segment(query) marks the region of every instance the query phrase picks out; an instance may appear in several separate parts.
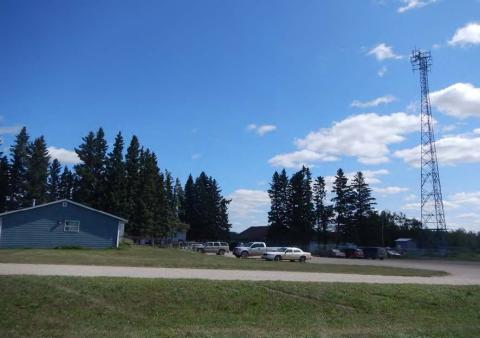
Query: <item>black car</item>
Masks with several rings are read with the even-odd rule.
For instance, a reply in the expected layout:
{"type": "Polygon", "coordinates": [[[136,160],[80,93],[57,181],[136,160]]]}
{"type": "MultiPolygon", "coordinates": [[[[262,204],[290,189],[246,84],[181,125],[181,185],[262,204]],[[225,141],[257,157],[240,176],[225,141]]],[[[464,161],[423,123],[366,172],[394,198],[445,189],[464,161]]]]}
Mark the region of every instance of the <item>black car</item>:
{"type": "Polygon", "coordinates": [[[362,249],[364,254],[364,258],[369,259],[378,259],[383,260],[387,255],[386,249],[382,247],[363,247],[362,249]]]}

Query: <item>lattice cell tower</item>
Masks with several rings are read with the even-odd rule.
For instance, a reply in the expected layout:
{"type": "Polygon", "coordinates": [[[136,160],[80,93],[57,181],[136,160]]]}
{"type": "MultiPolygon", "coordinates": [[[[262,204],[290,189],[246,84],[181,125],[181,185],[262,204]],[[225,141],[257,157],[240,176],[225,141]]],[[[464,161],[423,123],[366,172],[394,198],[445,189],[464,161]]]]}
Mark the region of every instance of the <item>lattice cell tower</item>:
{"type": "Polygon", "coordinates": [[[441,187],[436,150],[429,93],[428,73],[431,66],[431,55],[429,51],[425,51],[413,50],[411,57],[411,62],[414,70],[419,70],[421,90],[421,220],[424,227],[431,230],[442,231],[446,231],[446,227],[441,187]]]}

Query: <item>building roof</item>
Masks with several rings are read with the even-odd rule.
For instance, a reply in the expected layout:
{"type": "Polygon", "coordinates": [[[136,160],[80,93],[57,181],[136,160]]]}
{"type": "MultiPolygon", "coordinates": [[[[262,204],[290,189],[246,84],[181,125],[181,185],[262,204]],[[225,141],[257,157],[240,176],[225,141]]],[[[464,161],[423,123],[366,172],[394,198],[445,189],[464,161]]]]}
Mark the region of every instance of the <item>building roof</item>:
{"type": "Polygon", "coordinates": [[[242,232],[238,234],[238,238],[241,239],[253,239],[251,240],[259,239],[263,239],[267,237],[268,233],[268,226],[253,226],[248,228],[242,232]]]}
{"type": "Polygon", "coordinates": [[[118,216],[99,210],[71,200],[67,199],[63,199],[59,200],[34,206],[5,212],[0,214],[0,217],[10,214],[21,212],[38,208],[41,208],[50,205],[54,205],[52,204],[67,202],[80,207],[111,217],[119,220],[126,223],[128,221],[127,220],[118,216]]]}
{"type": "Polygon", "coordinates": [[[399,238],[393,241],[398,242],[404,242],[411,241],[414,239],[410,238],[399,238]]]}

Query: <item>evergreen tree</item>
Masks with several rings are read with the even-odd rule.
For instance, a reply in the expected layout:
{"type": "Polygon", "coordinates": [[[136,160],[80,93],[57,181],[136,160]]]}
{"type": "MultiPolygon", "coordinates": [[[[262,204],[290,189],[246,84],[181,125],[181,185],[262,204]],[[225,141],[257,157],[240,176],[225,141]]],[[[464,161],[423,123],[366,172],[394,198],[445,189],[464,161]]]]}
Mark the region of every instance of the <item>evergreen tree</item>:
{"type": "Polygon", "coordinates": [[[105,140],[105,136],[102,127],[96,133],[90,132],[87,136],[83,138],[83,142],[75,151],[82,162],[76,165],[75,169],[77,177],[78,186],[75,190],[75,200],[99,209],[104,209],[106,202],[105,196],[106,182],[106,158],[107,144],[105,140]]]}
{"type": "Polygon", "coordinates": [[[324,245],[327,244],[328,236],[328,229],[333,217],[333,205],[325,205],[326,195],[326,189],[325,180],[322,176],[318,176],[314,183],[313,190],[313,196],[315,212],[315,220],[317,232],[319,235],[319,239],[321,238],[324,245]]]}
{"type": "Polygon", "coordinates": [[[362,244],[369,244],[369,232],[374,230],[370,228],[370,224],[366,220],[369,215],[373,212],[373,206],[375,203],[375,198],[372,197],[371,190],[366,182],[362,172],[357,172],[353,179],[351,186],[353,202],[353,219],[354,225],[359,236],[359,239],[362,244]]]}
{"type": "Polygon", "coordinates": [[[126,174],[126,209],[129,221],[126,226],[126,232],[131,235],[138,232],[138,225],[134,214],[138,214],[140,179],[140,145],[137,137],[134,135],[131,140],[127,151],[125,164],[126,174]]]}
{"type": "Polygon", "coordinates": [[[337,170],[332,191],[335,195],[332,199],[334,206],[334,210],[336,214],[336,240],[337,244],[341,241],[355,241],[357,237],[352,225],[352,193],[348,184],[348,180],[341,168],[337,170]]]}
{"type": "Polygon", "coordinates": [[[61,176],[60,178],[61,167],[60,163],[58,159],[54,159],[51,163],[49,167],[48,174],[47,193],[49,201],[53,201],[57,200],[61,198],[60,187],[61,189],[61,176]]]}
{"type": "Polygon", "coordinates": [[[50,158],[45,141],[43,136],[35,139],[33,143],[29,144],[27,151],[28,155],[26,176],[27,180],[26,198],[25,200],[30,206],[34,200],[36,204],[41,204],[46,202],[48,198],[47,193],[47,185],[49,162],[50,158]]]}
{"type": "Polygon", "coordinates": [[[315,218],[314,207],[312,201],[311,178],[311,174],[309,169],[303,166],[302,169],[294,174],[292,176],[290,180],[290,218],[290,238],[297,243],[301,244],[305,247],[312,238],[314,231],[313,227],[315,218]]]}
{"type": "Polygon", "coordinates": [[[9,165],[8,160],[6,156],[5,157],[1,151],[0,154],[0,212],[3,212],[7,210],[7,202],[9,195],[9,165]]]}
{"type": "Polygon", "coordinates": [[[177,218],[178,216],[179,221],[184,222],[185,216],[185,211],[184,207],[185,203],[185,194],[179,178],[176,178],[174,190],[175,207],[177,218]]]}
{"type": "Polygon", "coordinates": [[[195,230],[191,228],[194,227],[194,222],[197,216],[196,211],[194,206],[195,202],[195,184],[192,175],[190,174],[186,182],[184,192],[185,197],[183,206],[184,212],[184,217],[179,219],[183,222],[189,224],[190,228],[187,234],[188,238],[192,240],[195,230]]]}
{"type": "Polygon", "coordinates": [[[62,199],[70,199],[70,201],[73,197],[73,193],[75,182],[75,178],[73,173],[69,170],[67,166],[64,166],[63,172],[62,173],[60,177],[59,196],[62,199]]]}
{"type": "Polygon", "coordinates": [[[115,138],[112,152],[109,153],[106,164],[106,176],[105,193],[106,199],[105,210],[114,214],[124,217],[128,214],[126,209],[127,203],[127,182],[125,164],[123,160],[123,153],[124,141],[120,131],[115,138]]]}
{"type": "Polygon", "coordinates": [[[274,173],[270,189],[268,191],[271,202],[271,207],[268,216],[269,224],[268,239],[276,243],[281,243],[287,240],[289,235],[289,227],[290,223],[289,214],[289,179],[284,168],[279,175],[278,171],[274,173]]]}
{"type": "Polygon", "coordinates": [[[10,147],[11,157],[12,155],[9,176],[10,177],[9,198],[9,209],[12,210],[27,206],[24,200],[26,198],[27,182],[27,171],[28,153],[29,137],[24,126],[16,137],[14,144],[10,147]]]}

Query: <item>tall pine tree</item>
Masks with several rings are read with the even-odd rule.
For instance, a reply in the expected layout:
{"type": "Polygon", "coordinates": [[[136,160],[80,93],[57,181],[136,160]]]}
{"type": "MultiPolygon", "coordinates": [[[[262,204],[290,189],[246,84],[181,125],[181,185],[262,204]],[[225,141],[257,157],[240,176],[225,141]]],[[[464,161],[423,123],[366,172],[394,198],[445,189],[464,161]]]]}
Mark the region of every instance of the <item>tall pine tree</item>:
{"type": "Polygon", "coordinates": [[[328,231],[333,215],[333,205],[326,205],[326,186],[324,177],[318,176],[314,183],[313,190],[313,196],[315,211],[315,218],[316,228],[319,240],[321,240],[325,246],[328,240],[328,231]]]}
{"type": "Polygon", "coordinates": [[[375,203],[375,198],[371,194],[371,190],[365,180],[365,178],[362,172],[357,172],[352,181],[351,186],[353,201],[353,221],[361,243],[367,245],[369,244],[370,234],[375,229],[371,229],[370,224],[367,220],[368,216],[373,212],[373,207],[375,203]]]}
{"type": "Polygon", "coordinates": [[[301,170],[293,174],[290,180],[290,222],[290,238],[295,242],[305,247],[313,237],[314,231],[313,227],[315,218],[314,211],[314,207],[312,201],[311,178],[311,174],[309,169],[303,166],[301,170]]]}
{"type": "Polygon", "coordinates": [[[8,160],[6,156],[5,157],[1,151],[0,154],[0,212],[3,212],[7,210],[7,203],[9,195],[9,165],[8,160]]]}
{"type": "Polygon", "coordinates": [[[352,227],[352,193],[348,184],[348,180],[341,168],[337,170],[337,172],[333,186],[332,191],[335,195],[332,199],[336,216],[336,240],[337,244],[343,241],[355,241],[357,236],[352,227]]]}
{"type": "Polygon", "coordinates": [[[11,155],[11,161],[9,177],[10,177],[9,198],[9,209],[14,210],[25,206],[29,206],[25,201],[28,183],[27,180],[27,171],[28,153],[29,137],[25,127],[23,127],[18,135],[10,149],[11,155]]]}
{"type": "Polygon", "coordinates": [[[29,206],[35,201],[36,204],[40,204],[44,203],[48,200],[47,191],[47,184],[49,163],[50,157],[48,152],[46,143],[43,136],[35,139],[33,143],[29,144],[27,151],[28,154],[26,175],[28,184],[26,191],[26,197],[25,201],[29,206]]]}
{"type": "Polygon", "coordinates": [[[61,176],[60,178],[61,167],[60,162],[55,158],[51,163],[49,167],[48,174],[47,193],[49,201],[53,201],[57,200],[61,198],[61,194],[60,190],[61,186],[61,176]]]}
{"type": "Polygon", "coordinates": [[[75,186],[75,179],[74,174],[69,170],[70,169],[66,166],[65,165],[62,173],[60,177],[60,186],[59,188],[60,198],[65,199],[73,199],[73,193],[75,186]]]}
{"type": "Polygon", "coordinates": [[[127,207],[127,184],[125,164],[123,158],[124,139],[119,131],[115,139],[112,152],[109,153],[106,163],[106,173],[105,196],[107,202],[105,206],[105,210],[117,215],[123,216],[123,217],[127,216],[126,205],[127,207]]]}
{"type": "Polygon", "coordinates": [[[289,238],[290,214],[290,209],[289,205],[290,201],[289,194],[289,179],[284,168],[279,175],[278,171],[273,174],[272,181],[270,188],[268,191],[271,202],[271,207],[268,214],[269,226],[268,237],[271,242],[276,243],[281,243],[285,241],[289,238]]]}

